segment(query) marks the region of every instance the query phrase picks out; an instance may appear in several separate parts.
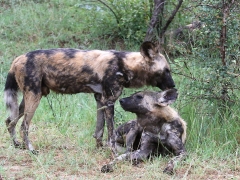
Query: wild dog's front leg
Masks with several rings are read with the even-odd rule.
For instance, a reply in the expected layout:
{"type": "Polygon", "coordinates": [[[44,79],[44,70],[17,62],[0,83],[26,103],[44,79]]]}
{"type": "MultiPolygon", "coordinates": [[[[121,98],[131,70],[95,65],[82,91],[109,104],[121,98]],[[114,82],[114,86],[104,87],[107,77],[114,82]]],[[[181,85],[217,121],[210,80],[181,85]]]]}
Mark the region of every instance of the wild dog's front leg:
{"type": "Polygon", "coordinates": [[[96,138],[96,144],[98,148],[103,146],[102,137],[103,139],[104,128],[105,124],[104,113],[104,109],[103,109],[104,107],[101,101],[101,99],[102,95],[100,94],[94,94],[95,99],[97,103],[97,118],[96,129],[94,134],[93,137],[96,138]]]}
{"type": "Polygon", "coordinates": [[[141,147],[139,150],[131,152],[128,152],[117,157],[112,161],[108,164],[104,165],[101,169],[101,172],[105,173],[110,172],[112,172],[115,164],[118,162],[125,160],[130,160],[135,164],[147,158],[153,151],[155,147],[155,144],[151,141],[151,137],[144,133],[142,135],[141,147]]]}
{"type": "Polygon", "coordinates": [[[141,143],[140,147],[141,146],[139,150],[135,151],[132,153],[130,158],[135,164],[148,158],[151,153],[156,149],[156,141],[155,143],[151,136],[144,132],[143,131],[141,138],[141,143]]]}
{"type": "MultiPolygon", "coordinates": [[[[140,133],[137,127],[137,124],[136,126],[135,124],[136,127],[132,127],[126,136],[126,152],[130,152],[133,151],[134,147],[133,148],[137,135],[140,133]]],[[[139,144],[140,146],[140,141],[139,144]]]]}
{"type": "Polygon", "coordinates": [[[105,113],[105,117],[107,125],[108,133],[108,144],[112,149],[115,153],[115,148],[114,141],[115,139],[113,131],[114,131],[114,102],[111,102],[111,101],[107,103],[107,107],[104,109],[105,113]]]}
{"type": "Polygon", "coordinates": [[[114,144],[115,139],[113,131],[114,131],[114,106],[115,102],[121,94],[123,88],[115,78],[113,76],[113,79],[106,79],[106,88],[102,96],[102,101],[103,105],[107,108],[104,108],[104,113],[107,125],[108,133],[108,144],[112,149],[114,153],[116,153],[115,148],[115,142],[114,144]],[[109,88],[109,87],[113,87],[114,88],[109,88]]]}
{"type": "Polygon", "coordinates": [[[173,158],[168,162],[167,166],[164,170],[163,172],[168,174],[173,175],[174,173],[174,171],[173,170],[175,165],[179,162],[183,160],[186,156],[186,152],[181,152],[181,153],[173,158]]]}
{"type": "Polygon", "coordinates": [[[166,168],[165,168],[163,172],[172,175],[173,173],[174,167],[175,165],[186,157],[186,151],[181,139],[178,134],[170,130],[166,133],[168,133],[167,143],[169,147],[171,147],[173,149],[175,156],[175,157],[171,159],[168,163],[166,168]]]}
{"type": "Polygon", "coordinates": [[[93,136],[96,138],[97,147],[99,147],[103,146],[102,140],[104,131],[105,119],[107,123],[108,135],[108,145],[114,149],[113,139],[114,139],[113,131],[114,129],[114,105],[115,101],[106,101],[106,97],[105,99],[101,94],[95,94],[95,99],[97,103],[97,123],[95,132],[93,136]]]}
{"type": "Polygon", "coordinates": [[[130,157],[131,152],[130,152],[123,154],[117,157],[112,161],[110,163],[103,166],[102,165],[101,172],[104,173],[113,172],[114,166],[116,163],[121,161],[128,160],[130,157]]]}
{"type": "Polygon", "coordinates": [[[103,145],[102,140],[104,131],[105,119],[107,123],[108,135],[108,145],[111,147],[113,147],[112,138],[114,138],[113,134],[114,126],[114,118],[113,120],[114,114],[114,102],[116,101],[107,101],[105,97],[102,96],[104,95],[99,94],[95,94],[95,98],[97,103],[97,120],[96,129],[94,135],[93,135],[96,139],[97,147],[101,147],[103,145]]]}
{"type": "Polygon", "coordinates": [[[125,123],[121,125],[114,131],[115,135],[115,145],[117,149],[118,152],[124,153],[139,149],[140,141],[140,137],[142,133],[142,130],[138,125],[136,120],[132,120],[130,121],[125,123]],[[124,144],[125,146],[127,148],[124,148],[124,144]],[[136,137],[139,136],[138,138],[136,137]]]}

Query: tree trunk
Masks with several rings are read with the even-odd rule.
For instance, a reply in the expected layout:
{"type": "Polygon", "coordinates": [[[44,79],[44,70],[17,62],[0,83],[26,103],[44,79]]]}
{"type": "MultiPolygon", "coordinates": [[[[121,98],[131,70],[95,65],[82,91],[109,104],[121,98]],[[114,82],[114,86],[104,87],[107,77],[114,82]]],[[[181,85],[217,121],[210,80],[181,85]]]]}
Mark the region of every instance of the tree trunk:
{"type": "Polygon", "coordinates": [[[170,16],[166,21],[165,25],[163,25],[164,6],[167,0],[154,0],[154,8],[153,12],[149,25],[145,38],[145,41],[152,41],[152,40],[154,36],[154,30],[157,26],[157,34],[159,37],[159,41],[160,43],[165,33],[175,16],[182,4],[183,0],[178,0],[178,3],[174,10],[172,12],[170,16]],[[161,20],[160,18],[161,16],[161,20]]]}
{"type": "Polygon", "coordinates": [[[151,41],[153,39],[154,33],[154,29],[157,25],[158,23],[159,25],[159,14],[163,14],[165,0],[154,0],[154,7],[151,19],[149,25],[145,38],[145,41],[151,41]]]}
{"type": "Polygon", "coordinates": [[[228,7],[226,3],[225,4],[225,0],[222,0],[222,6],[223,4],[222,11],[222,16],[223,14],[222,21],[222,26],[220,36],[220,49],[221,53],[222,65],[225,66],[226,66],[226,59],[225,61],[226,53],[226,46],[225,46],[227,35],[227,28],[226,24],[227,24],[228,11],[228,7]]]}
{"type": "MultiPolygon", "coordinates": [[[[230,6],[234,4],[234,0],[231,0],[231,3],[230,0],[222,0],[222,25],[220,35],[220,50],[222,65],[225,68],[222,68],[227,70],[226,65],[227,65],[226,60],[226,51],[227,33],[227,19],[229,15],[229,12],[230,6]]],[[[221,97],[224,102],[225,102],[229,99],[228,92],[228,88],[226,84],[223,84],[222,87],[222,95],[221,97]]],[[[227,73],[227,72],[228,71],[224,72],[227,73]]]]}

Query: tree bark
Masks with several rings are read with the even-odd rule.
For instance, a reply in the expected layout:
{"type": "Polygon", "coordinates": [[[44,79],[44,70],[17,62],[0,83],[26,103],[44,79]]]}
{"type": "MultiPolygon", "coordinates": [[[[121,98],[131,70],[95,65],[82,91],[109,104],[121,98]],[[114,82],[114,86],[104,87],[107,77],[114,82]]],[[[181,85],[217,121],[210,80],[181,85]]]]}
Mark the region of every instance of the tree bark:
{"type": "Polygon", "coordinates": [[[154,29],[157,25],[159,22],[159,14],[163,14],[165,0],[154,0],[154,7],[151,19],[149,25],[145,38],[145,41],[151,41],[153,37],[154,33],[154,29]]]}
{"type": "Polygon", "coordinates": [[[221,55],[222,65],[225,66],[226,66],[226,44],[225,46],[227,39],[227,19],[229,15],[229,10],[232,5],[233,5],[235,0],[222,0],[222,26],[220,36],[220,47],[221,55]]]}
{"type": "MultiPolygon", "coordinates": [[[[229,10],[231,6],[232,5],[234,4],[234,0],[222,0],[222,25],[220,35],[220,51],[222,63],[223,67],[226,67],[227,63],[226,62],[226,51],[227,33],[227,19],[229,15],[229,10]]],[[[226,84],[223,84],[222,89],[222,97],[221,97],[224,102],[226,102],[227,99],[229,99],[228,94],[228,88],[226,84]]]]}
{"type": "Polygon", "coordinates": [[[175,16],[182,4],[183,0],[178,0],[178,4],[172,12],[171,16],[168,18],[164,26],[163,27],[162,19],[159,18],[162,17],[163,17],[164,11],[164,5],[166,2],[166,0],[154,0],[154,8],[153,12],[149,25],[147,32],[146,31],[145,41],[150,41],[153,39],[154,33],[154,29],[155,29],[157,25],[157,27],[157,31],[160,39],[161,40],[165,33],[167,29],[171,23],[175,16]],[[161,14],[162,16],[159,15],[161,14]]]}
{"type": "Polygon", "coordinates": [[[227,25],[228,8],[227,3],[226,5],[225,0],[222,0],[222,16],[223,14],[222,22],[222,26],[220,36],[220,49],[221,53],[222,65],[225,66],[226,66],[226,59],[225,61],[226,53],[226,48],[225,44],[227,36],[227,28],[226,23],[227,25]]]}
{"type": "Polygon", "coordinates": [[[172,13],[171,15],[168,19],[165,25],[161,30],[159,35],[161,39],[163,37],[167,29],[174,18],[176,14],[181,6],[183,2],[183,0],[179,0],[178,4],[175,9],[172,13]]]}

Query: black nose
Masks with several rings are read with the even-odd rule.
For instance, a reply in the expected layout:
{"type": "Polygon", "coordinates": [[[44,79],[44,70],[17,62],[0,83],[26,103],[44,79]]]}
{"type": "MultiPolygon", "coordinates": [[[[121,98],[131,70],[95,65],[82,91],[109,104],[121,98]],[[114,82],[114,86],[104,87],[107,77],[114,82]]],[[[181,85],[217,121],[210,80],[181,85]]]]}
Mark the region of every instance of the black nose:
{"type": "Polygon", "coordinates": [[[175,87],[175,85],[174,81],[173,81],[166,86],[170,89],[175,87]]]}
{"type": "Polygon", "coordinates": [[[119,100],[120,104],[123,104],[124,103],[124,99],[123,98],[119,100]]]}

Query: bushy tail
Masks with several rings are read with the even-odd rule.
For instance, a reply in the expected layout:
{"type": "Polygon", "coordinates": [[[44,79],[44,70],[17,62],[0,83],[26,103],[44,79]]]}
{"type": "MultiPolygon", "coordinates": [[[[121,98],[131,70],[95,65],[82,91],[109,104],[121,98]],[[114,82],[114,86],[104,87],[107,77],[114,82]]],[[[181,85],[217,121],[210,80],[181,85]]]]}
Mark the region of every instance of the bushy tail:
{"type": "Polygon", "coordinates": [[[19,115],[18,101],[17,94],[19,87],[18,89],[18,85],[16,81],[15,74],[10,72],[9,72],[7,76],[7,78],[4,91],[4,97],[7,109],[10,111],[10,115],[9,117],[11,121],[17,118],[19,115]]]}

